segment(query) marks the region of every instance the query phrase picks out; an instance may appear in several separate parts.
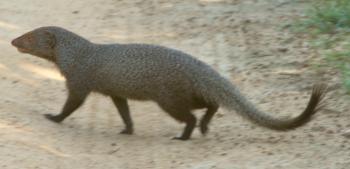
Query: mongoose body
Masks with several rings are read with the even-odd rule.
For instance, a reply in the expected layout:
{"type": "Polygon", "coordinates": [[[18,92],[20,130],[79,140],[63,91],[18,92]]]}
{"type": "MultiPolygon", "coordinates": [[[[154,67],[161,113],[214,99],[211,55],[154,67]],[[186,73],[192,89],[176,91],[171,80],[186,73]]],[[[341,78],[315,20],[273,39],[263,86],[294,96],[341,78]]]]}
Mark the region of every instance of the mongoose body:
{"type": "Polygon", "coordinates": [[[61,113],[57,115],[45,114],[48,119],[55,122],[61,122],[79,107],[80,107],[90,92],[98,92],[111,97],[117,108],[126,126],[122,133],[133,134],[133,125],[126,99],[149,100],[154,101],[174,119],[187,124],[181,136],[174,139],[185,140],[189,139],[197,121],[191,111],[195,109],[207,108],[207,110],[200,122],[200,129],[203,135],[209,130],[207,126],[213,116],[220,106],[235,110],[244,117],[259,125],[276,130],[289,130],[301,126],[309,121],[314,113],[319,109],[318,105],[325,93],[325,86],[316,84],[306,109],[298,117],[287,119],[275,118],[259,110],[242,96],[237,88],[208,65],[201,61],[181,51],[161,46],[144,44],[99,44],[93,43],[72,32],[59,27],[41,27],[25,34],[13,40],[12,44],[21,52],[28,53],[48,60],[56,64],[61,73],[65,76],[68,90],[68,98],[61,113]]]}

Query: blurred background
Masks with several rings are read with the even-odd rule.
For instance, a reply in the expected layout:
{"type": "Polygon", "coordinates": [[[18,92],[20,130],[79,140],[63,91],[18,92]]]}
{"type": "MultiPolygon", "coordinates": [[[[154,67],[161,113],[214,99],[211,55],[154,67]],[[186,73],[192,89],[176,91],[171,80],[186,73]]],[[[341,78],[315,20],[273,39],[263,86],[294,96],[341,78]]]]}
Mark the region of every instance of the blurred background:
{"type": "MultiPolygon", "coordinates": [[[[14,1],[2,0],[0,6],[0,168],[5,169],[71,169],[101,168],[126,169],[210,169],[214,168],[223,169],[278,169],[282,168],[295,169],[347,169],[350,165],[350,128],[349,101],[350,79],[349,61],[350,0],[317,1],[307,0],[169,0],[86,0],[82,1],[64,0],[18,0],[14,1]],[[61,124],[53,124],[41,116],[46,113],[59,113],[66,98],[65,81],[53,64],[34,56],[20,53],[10,44],[11,40],[35,28],[49,25],[64,27],[96,43],[145,43],[162,45],[182,50],[209,64],[239,87],[245,95],[261,109],[270,112],[276,116],[293,116],[298,114],[305,108],[313,84],[323,82],[330,86],[326,100],[327,106],[315,116],[314,120],[305,126],[289,132],[277,132],[258,127],[232,113],[221,109],[213,119],[208,137],[202,137],[197,129],[193,134],[192,139],[186,142],[172,141],[171,137],[181,132],[183,127],[163,112],[152,102],[130,101],[131,112],[135,123],[135,135],[127,136],[118,134],[123,126],[116,109],[109,99],[97,94],[92,94],[81,108],[61,124]]],[[[195,114],[199,116],[203,113],[199,111],[195,114]]]]}

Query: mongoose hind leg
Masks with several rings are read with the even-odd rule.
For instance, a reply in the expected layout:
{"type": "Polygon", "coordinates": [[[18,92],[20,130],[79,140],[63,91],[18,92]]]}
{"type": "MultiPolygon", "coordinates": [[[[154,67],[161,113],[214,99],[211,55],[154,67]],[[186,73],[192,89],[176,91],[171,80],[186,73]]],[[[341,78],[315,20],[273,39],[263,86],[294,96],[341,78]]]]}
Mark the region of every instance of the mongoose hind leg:
{"type": "Polygon", "coordinates": [[[200,124],[200,130],[202,134],[202,135],[206,135],[208,131],[208,125],[210,122],[212,118],[217,111],[219,107],[220,106],[215,105],[211,105],[207,107],[207,110],[205,114],[201,119],[200,124]]]}
{"type": "Polygon", "coordinates": [[[181,136],[177,137],[175,137],[172,139],[179,140],[186,140],[190,139],[191,136],[196,124],[197,120],[195,116],[189,111],[185,111],[187,112],[179,112],[169,113],[171,116],[180,121],[186,123],[186,125],[183,132],[181,136]]]}
{"type": "Polygon", "coordinates": [[[113,101],[116,106],[121,117],[125,125],[125,129],[124,129],[119,133],[124,134],[133,134],[133,123],[130,114],[129,108],[126,99],[115,96],[111,96],[113,101]]]}
{"type": "Polygon", "coordinates": [[[158,103],[161,108],[165,111],[172,117],[177,120],[177,121],[186,123],[186,125],[183,132],[181,136],[177,137],[175,137],[172,139],[179,140],[187,140],[190,138],[193,131],[195,127],[197,120],[195,116],[191,113],[190,109],[188,109],[187,110],[186,105],[178,103],[173,100],[168,100],[164,99],[162,103],[158,103]]]}
{"type": "Polygon", "coordinates": [[[68,96],[68,97],[62,110],[60,114],[56,115],[49,114],[45,114],[44,116],[51,121],[58,123],[62,122],[64,119],[70,115],[78,108],[82,105],[89,92],[75,92],[70,90],[68,96]]]}

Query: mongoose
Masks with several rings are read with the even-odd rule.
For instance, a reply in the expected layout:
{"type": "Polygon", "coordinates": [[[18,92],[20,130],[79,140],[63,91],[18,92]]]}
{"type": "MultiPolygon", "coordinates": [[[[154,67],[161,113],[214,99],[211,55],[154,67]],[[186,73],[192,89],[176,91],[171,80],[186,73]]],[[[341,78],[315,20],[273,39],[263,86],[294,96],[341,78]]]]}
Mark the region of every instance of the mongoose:
{"type": "Polygon", "coordinates": [[[96,44],[74,33],[59,27],[50,26],[35,29],[13,40],[12,44],[21,52],[41,57],[54,63],[66,79],[66,84],[68,92],[68,98],[60,114],[56,115],[45,114],[46,118],[57,123],[62,121],[80,107],[90,92],[98,92],[111,97],[119,112],[126,127],[120,133],[133,134],[133,124],[126,99],[151,100],[155,102],[166,112],[175,119],[186,124],[182,135],[173,139],[185,140],[189,139],[197,121],[191,110],[206,108],[206,112],[200,120],[200,131],[204,136],[208,130],[208,124],[220,106],[235,110],[244,117],[259,125],[276,130],[290,130],[298,127],[308,122],[311,118],[320,108],[319,104],[326,92],[326,85],[315,85],[306,109],[298,116],[294,118],[277,118],[259,110],[241,94],[237,88],[208,65],[201,61],[181,51],[161,46],[145,44],[96,44]]]}

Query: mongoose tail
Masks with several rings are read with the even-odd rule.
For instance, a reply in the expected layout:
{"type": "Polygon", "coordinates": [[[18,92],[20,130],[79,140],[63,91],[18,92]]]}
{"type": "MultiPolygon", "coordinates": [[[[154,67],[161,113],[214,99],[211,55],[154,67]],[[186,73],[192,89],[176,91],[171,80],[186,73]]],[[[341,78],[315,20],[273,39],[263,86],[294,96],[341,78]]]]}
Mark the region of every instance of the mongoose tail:
{"type": "Polygon", "coordinates": [[[270,129],[283,131],[290,130],[294,129],[303,125],[310,121],[315,113],[322,108],[321,102],[325,95],[327,90],[327,86],[323,84],[317,84],[319,85],[314,85],[312,93],[307,106],[303,112],[298,116],[294,118],[277,118],[270,115],[257,109],[252,103],[247,100],[240,94],[238,90],[232,90],[234,98],[223,100],[223,106],[231,109],[235,109],[239,113],[250,120],[259,125],[270,129]]]}

